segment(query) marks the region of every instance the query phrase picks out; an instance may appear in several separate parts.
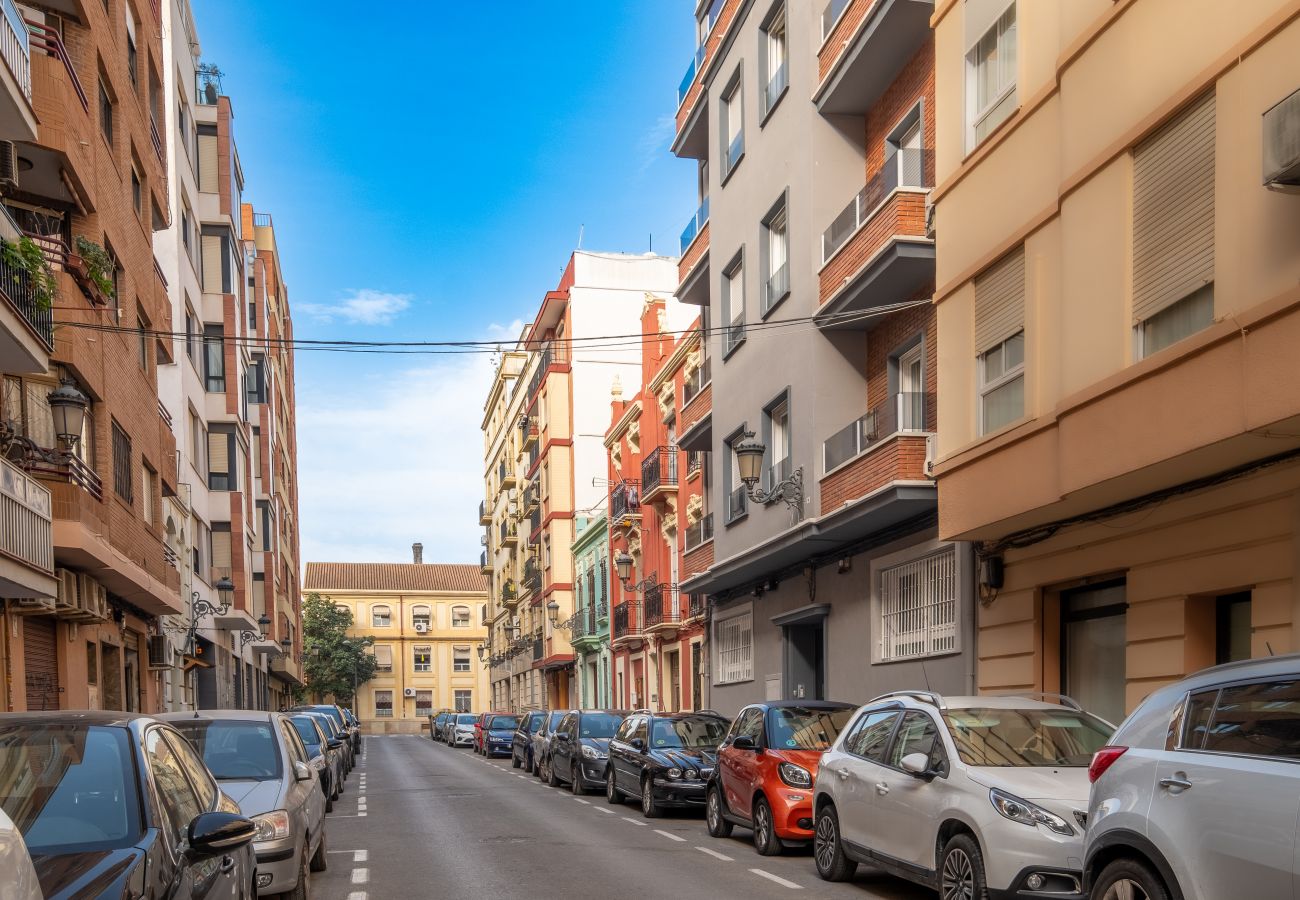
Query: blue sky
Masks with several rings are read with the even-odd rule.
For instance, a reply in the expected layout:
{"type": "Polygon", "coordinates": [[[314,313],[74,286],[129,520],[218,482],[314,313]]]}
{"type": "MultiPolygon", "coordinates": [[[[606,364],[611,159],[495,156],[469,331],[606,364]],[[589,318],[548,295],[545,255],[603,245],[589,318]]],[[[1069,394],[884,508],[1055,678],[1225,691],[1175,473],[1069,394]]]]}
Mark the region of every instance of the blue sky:
{"type": "MultiPolygon", "coordinates": [[[[297,0],[192,0],[205,62],[219,64],[235,113],[235,134],[246,178],[246,199],[273,215],[298,338],[393,340],[487,339],[512,336],[556,280],[584,227],[584,248],[634,252],[675,252],[679,233],[694,210],[693,166],[669,155],[676,89],[693,49],[691,0],[514,0],[468,3],[406,0],[377,6],[297,0]]],[[[304,560],[405,561],[412,541],[423,541],[428,561],[478,561],[477,504],[482,495],[481,411],[490,375],[487,357],[341,355],[300,352],[297,356],[301,528],[304,560]]]]}

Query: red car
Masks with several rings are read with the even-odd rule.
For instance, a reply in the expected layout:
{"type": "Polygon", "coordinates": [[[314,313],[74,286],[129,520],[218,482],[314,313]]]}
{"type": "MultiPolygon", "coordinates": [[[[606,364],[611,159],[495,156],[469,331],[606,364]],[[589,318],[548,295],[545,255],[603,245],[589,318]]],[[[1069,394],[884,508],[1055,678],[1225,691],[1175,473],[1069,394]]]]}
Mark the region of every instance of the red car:
{"type": "Polygon", "coordinates": [[[482,755],[486,755],[485,744],[484,745],[485,737],[484,725],[489,718],[496,715],[508,715],[500,711],[490,711],[481,713],[475,720],[474,727],[473,748],[474,752],[482,755]]]}
{"type": "Polygon", "coordinates": [[[751,828],[756,851],[763,855],[778,855],[786,845],[807,844],[813,837],[813,787],[822,753],[829,748],[857,708],[849,704],[824,701],[787,701],[751,704],[740,711],[718,753],[717,765],[706,794],[706,820],[711,837],[728,837],[735,825],[751,828]]]}

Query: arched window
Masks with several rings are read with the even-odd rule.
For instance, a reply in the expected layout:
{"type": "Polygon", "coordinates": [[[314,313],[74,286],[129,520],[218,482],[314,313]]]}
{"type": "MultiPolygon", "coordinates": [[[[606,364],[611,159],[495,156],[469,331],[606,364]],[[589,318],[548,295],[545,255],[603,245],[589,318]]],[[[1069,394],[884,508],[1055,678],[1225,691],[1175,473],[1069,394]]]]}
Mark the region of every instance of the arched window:
{"type": "Polygon", "coordinates": [[[412,623],[417,631],[427,631],[431,626],[431,608],[427,605],[417,605],[412,607],[412,623]]]}
{"type": "Polygon", "coordinates": [[[385,605],[376,605],[371,609],[372,627],[391,627],[391,610],[389,606],[385,605]]]}
{"type": "Polygon", "coordinates": [[[451,612],[451,617],[452,627],[457,628],[468,628],[471,624],[471,610],[469,606],[453,606],[451,612]]]}

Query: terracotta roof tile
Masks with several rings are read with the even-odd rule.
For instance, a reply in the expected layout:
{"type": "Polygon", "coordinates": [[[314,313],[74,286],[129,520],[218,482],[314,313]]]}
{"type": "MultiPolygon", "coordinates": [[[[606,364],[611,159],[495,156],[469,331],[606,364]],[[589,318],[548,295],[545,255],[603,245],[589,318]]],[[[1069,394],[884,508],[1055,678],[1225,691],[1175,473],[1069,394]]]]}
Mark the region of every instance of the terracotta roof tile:
{"type": "Polygon", "coordinates": [[[303,585],[303,591],[367,591],[488,592],[488,581],[478,564],[422,564],[322,562],[307,562],[303,585]]]}

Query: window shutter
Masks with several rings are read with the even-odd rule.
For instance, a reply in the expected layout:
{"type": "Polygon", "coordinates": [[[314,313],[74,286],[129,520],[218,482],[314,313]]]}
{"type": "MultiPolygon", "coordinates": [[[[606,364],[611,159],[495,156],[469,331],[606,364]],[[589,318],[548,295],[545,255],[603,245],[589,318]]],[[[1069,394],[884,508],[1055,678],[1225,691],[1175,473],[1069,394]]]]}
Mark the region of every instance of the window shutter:
{"type": "Polygon", "coordinates": [[[975,280],[975,329],[976,353],[981,354],[1022,330],[1024,326],[1025,264],[1023,245],[994,264],[975,280]]]}
{"type": "Polygon", "coordinates": [[[1133,304],[1134,324],[1141,322],[1214,280],[1214,244],[1215,94],[1210,92],[1134,149],[1134,191],[1133,304]]]}
{"type": "Polygon", "coordinates": [[[232,567],[231,532],[214,530],[211,534],[212,552],[212,559],[211,564],[213,569],[223,572],[229,572],[232,567]]]}
{"type": "Polygon", "coordinates": [[[201,133],[197,135],[198,145],[198,189],[203,192],[214,193],[219,192],[218,171],[218,137],[214,134],[210,135],[201,133]]]}
{"type": "Polygon", "coordinates": [[[201,239],[202,277],[204,293],[221,293],[223,284],[222,273],[222,256],[223,252],[222,239],[219,235],[203,235],[201,239]]]}
{"type": "Polygon", "coordinates": [[[374,645],[374,654],[379,668],[384,669],[391,668],[393,664],[392,649],[391,645],[374,645]]]}
{"type": "Polygon", "coordinates": [[[229,474],[229,441],[227,433],[217,432],[209,432],[208,439],[209,471],[213,474],[229,474]]]}

